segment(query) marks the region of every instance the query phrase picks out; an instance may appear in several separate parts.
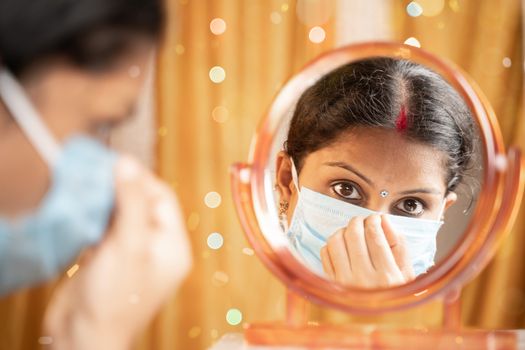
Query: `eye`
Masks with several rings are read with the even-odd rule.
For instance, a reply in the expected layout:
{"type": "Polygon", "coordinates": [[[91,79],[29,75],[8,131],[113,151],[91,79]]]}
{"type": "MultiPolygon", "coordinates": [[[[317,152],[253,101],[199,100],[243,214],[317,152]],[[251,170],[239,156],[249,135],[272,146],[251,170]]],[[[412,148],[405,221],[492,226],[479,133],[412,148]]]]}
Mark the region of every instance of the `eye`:
{"type": "Polygon", "coordinates": [[[345,199],[350,200],[358,200],[362,199],[362,197],[356,187],[352,184],[348,182],[339,182],[341,183],[334,184],[332,187],[333,191],[339,196],[345,199]]]}
{"type": "Polygon", "coordinates": [[[416,199],[412,198],[408,198],[410,199],[405,199],[400,202],[396,205],[396,208],[407,214],[411,216],[419,216],[423,213],[425,208],[424,204],[420,201],[416,199]]]}

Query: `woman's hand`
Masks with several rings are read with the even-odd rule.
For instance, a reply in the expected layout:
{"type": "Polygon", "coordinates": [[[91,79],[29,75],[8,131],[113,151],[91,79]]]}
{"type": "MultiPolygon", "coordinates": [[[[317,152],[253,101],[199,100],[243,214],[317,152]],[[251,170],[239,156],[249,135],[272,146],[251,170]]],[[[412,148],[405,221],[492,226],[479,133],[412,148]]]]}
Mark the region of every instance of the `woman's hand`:
{"type": "Polygon", "coordinates": [[[122,349],[129,348],[134,338],[147,324],[161,305],[186,276],[191,266],[191,252],[178,203],[171,190],[148,171],[132,160],[126,158],[119,160],[116,169],[116,207],[112,223],[102,242],[85,254],[80,263],[79,271],[59,285],[47,309],[44,324],[44,334],[51,338],[53,349],[122,349]]]}
{"type": "Polygon", "coordinates": [[[329,278],[347,286],[367,288],[379,288],[399,285],[413,280],[415,276],[405,244],[403,236],[396,233],[392,228],[386,216],[372,215],[366,218],[360,217],[352,218],[346,228],[338,231],[328,239],[328,244],[321,249],[321,257],[324,271],[328,274],[329,278]]]}

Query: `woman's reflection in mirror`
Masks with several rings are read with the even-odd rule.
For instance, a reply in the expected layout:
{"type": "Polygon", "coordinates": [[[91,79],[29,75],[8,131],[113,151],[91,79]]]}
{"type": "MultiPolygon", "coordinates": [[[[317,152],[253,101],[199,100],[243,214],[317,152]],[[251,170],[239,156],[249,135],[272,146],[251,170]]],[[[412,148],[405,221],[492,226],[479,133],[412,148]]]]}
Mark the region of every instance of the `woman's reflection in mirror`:
{"type": "Polygon", "coordinates": [[[437,233],[444,219],[444,213],[457,200],[456,189],[463,181],[472,163],[477,135],[476,127],[470,111],[461,97],[440,75],[414,62],[386,57],[376,57],[353,62],[330,72],[302,94],[296,106],[284,147],[277,157],[277,186],[279,194],[281,216],[294,252],[314,271],[347,286],[370,288],[388,287],[406,283],[427,271],[434,263],[437,233]]]}

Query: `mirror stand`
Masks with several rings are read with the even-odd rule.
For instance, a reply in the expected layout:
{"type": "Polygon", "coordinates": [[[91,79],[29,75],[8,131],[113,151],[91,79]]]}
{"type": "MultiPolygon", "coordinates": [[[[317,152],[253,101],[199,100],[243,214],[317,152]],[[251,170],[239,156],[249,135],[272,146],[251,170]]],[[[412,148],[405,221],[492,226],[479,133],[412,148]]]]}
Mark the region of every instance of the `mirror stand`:
{"type": "Polygon", "coordinates": [[[320,324],[308,322],[308,301],[288,289],[286,312],[286,318],[285,322],[261,323],[249,324],[245,326],[244,341],[255,349],[260,349],[267,346],[276,350],[281,348],[306,349],[475,349],[520,349],[520,341],[525,334],[523,330],[489,330],[463,329],[461,325],[461,316],[460,291],[455,292],[443,299],[444,314],[442,327],[433,329],[422,327],[405,328],[375,324],[338,325],[320,324]]]}
{"type": "MultiPolygon", "coordinates": [[[[234,338],[231,343],[218,344],[214,349],[277,350],[326,349],[495,349],[525,349],[525,330],[487,330],[464,328],[461,323],[461,284],[455,286],[449,288],[441,299],[443,303],[443,319],[441,327],[430,328],[422,327],[407,328],[377,324],[357,324],[337,325],[313,323],[308,321],[308,307],[309,301],[287,286],[286,320],[273,322],[245,324],[243,338],[234,338]]],[[[252,169],[249,164],[237,163],[231,169],[231,176],[233,195],[239,217],[247,238],[261,260],[278,277],[285,279],[279,256],[264,238],[261,232],[249,223],[256,222],[256,215],[252,203],[252,192],[250,177],[252,169]]],[[[493,232],[508,232],[516,216],[525,183],[525,164],[518,150],[510,148],[506,158],[506,184],[497,219],[492,228],[493,232]]]]}

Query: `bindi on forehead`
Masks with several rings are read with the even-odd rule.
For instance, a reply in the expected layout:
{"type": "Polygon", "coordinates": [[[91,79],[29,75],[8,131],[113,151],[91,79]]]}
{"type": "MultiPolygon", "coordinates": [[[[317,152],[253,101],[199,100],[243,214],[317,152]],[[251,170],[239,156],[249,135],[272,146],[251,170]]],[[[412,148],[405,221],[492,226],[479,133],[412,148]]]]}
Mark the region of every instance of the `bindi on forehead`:
{"type": "Polygon", "coordinates": [[[405,104],[402,104],[400,110],[400,111],[396,119],[396,123],[395,123],[397,132],[398,131],[401,132],[405,131],[408,125],[406,110],[405,104]]]}

